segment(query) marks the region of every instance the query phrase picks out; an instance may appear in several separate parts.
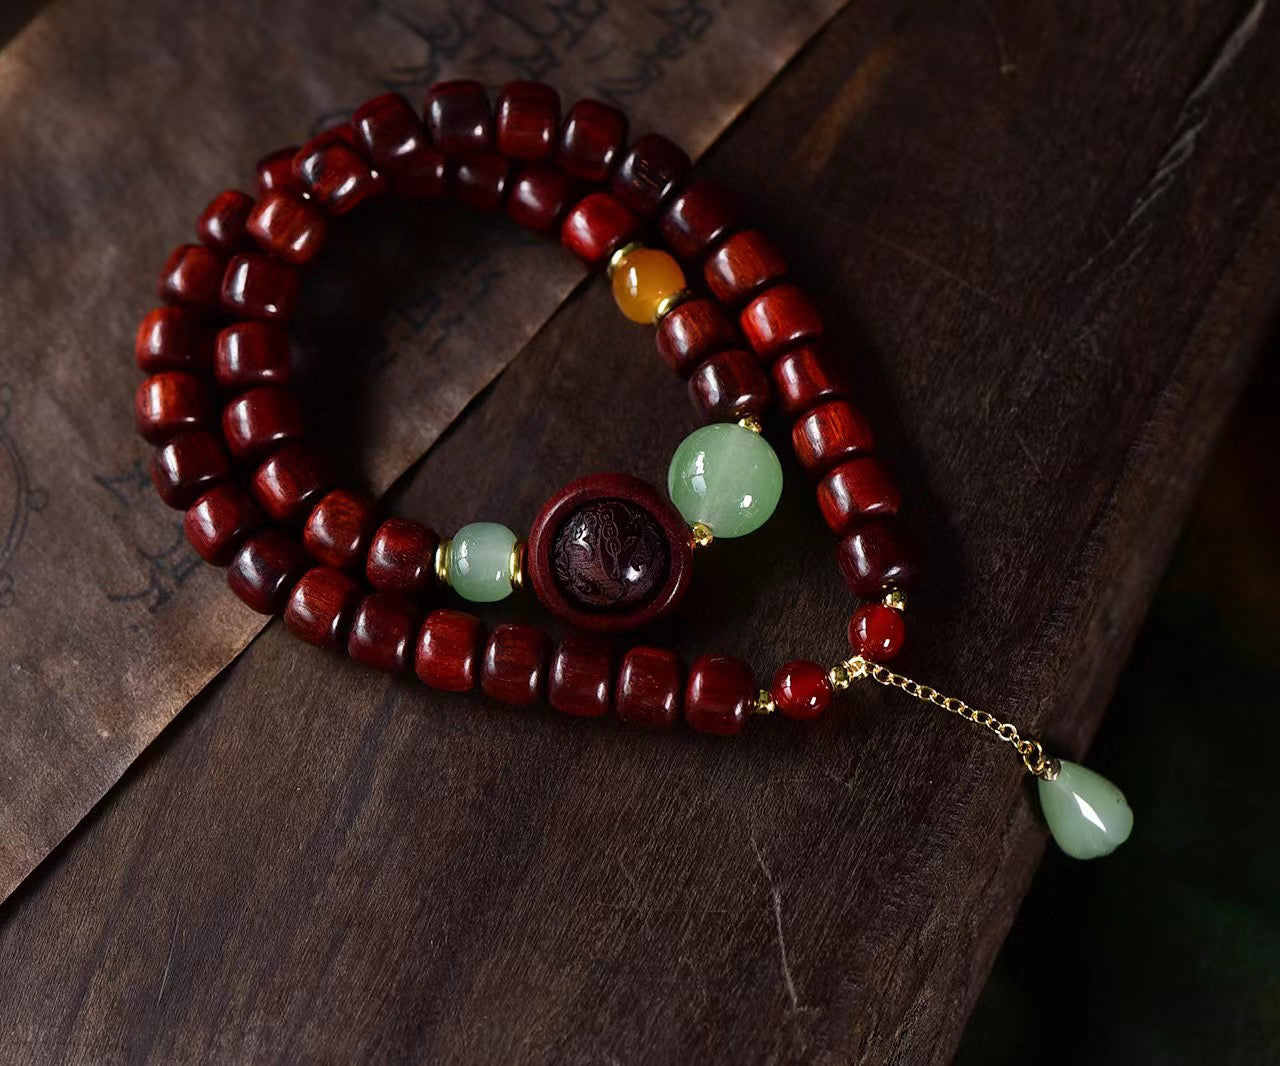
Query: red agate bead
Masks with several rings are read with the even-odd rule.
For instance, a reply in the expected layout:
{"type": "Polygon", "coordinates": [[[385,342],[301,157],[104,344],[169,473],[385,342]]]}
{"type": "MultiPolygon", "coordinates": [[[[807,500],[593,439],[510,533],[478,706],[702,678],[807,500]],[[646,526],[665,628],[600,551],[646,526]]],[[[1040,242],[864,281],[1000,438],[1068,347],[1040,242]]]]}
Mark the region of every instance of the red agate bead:
{"type": "Polygon", "coordinates": [[[854,653],[874,662],[888,661],[899,652],[905,639],[905,625],[900,611],[882,604],[869,604],[859,608],[851,617],[848,628],[849,641],[854,653]]]}
{"type": "Polygon", "coordinates": [[[814,719],[829,707],[833,699],[834,693],[827,670],[817,663],[806,660],[795,660],[785,664],[777,670],[771,685],[770,693],[778,710],[787,717],[800,720],[814,719]]]}
{"type": "Polygon", "coordinates": [[[731,735],[741,731],[757,692],[755,678],[749,665],[737,657],[706,655],[697,659],[690,670],[685,697],[685,719],[697,731],[720,735],[731,735]]]}

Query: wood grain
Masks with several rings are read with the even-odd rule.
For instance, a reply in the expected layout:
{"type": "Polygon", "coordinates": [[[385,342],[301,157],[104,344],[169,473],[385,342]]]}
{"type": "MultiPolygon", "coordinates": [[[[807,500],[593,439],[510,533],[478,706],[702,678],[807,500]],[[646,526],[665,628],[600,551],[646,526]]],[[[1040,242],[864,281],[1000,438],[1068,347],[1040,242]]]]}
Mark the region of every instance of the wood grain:
{"type": "MultiPolygon", "coordinates": [[[[981,734],[885,691],[860,692],[810,727],[769,720],[730,742],[680,733],[642,736],[619,725],[448,697],[362,671],[295,641],[276,623],[168,730],[91,817],[0,912],[0,1047],[8,1058],[89,1060],[412,1059],[446,1062],[928,1062],[948,1057],[1039,858],[1044,834],[1017,763],[981,734]]],[[[903,666],[1041,732],[1063,753],[1080,754],[1097,724],[1219,426],[1276,307],[1280,216],[1273,65],[1280,20],[1264,3],[1179,3],[1154,23],[1138,4],[870,2],[849,7],[714,150],[705,170],[731,180],[824,308],[905,492],[930,571],[912,602],[903,666]]],[[[657,480],[692,414],[641,330],[622,321],[597,283],[573,299],[402,485],[398,508],[445,530],[479,517],[522,526],[551,491],[580,474],[618,468],[657,480]]],[[[849,603],[804,475],[791,463],[781,511],[767,533],[709,552],[688,605],[661,635],[685,650],[743,654],[763,674],[791,655],[836,656],[849,603]]]]}

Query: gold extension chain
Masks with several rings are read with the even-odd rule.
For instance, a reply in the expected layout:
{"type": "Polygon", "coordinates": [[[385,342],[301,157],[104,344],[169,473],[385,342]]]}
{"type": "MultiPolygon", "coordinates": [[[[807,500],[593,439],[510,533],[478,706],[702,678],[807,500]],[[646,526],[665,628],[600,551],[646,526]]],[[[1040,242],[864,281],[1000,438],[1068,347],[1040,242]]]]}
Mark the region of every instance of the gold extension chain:
{"type": "Polygon", "coordinates": [[[857,655],[843,664],[850,680],[866,676],[886,687],[898,688],[910,696],[930,704],[988,730],[1001,740],[1011,745],[1020,756],[1028,772],[1046,780],[1052,780],[1058,776],[1058,761],[1046,755],[1040,742],[1032,737],[1022,737],[1014,724],[1001,721],[988,712],[971,707],[959,698],[944,695],[935,689],[857,655]]]}

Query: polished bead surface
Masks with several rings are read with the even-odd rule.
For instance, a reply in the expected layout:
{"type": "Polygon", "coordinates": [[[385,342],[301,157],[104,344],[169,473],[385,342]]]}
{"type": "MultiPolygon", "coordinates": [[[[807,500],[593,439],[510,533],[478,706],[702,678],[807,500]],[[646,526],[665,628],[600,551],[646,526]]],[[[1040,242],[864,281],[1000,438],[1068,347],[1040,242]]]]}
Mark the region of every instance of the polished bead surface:
{"type": "Polygon", "coordinates": [[[250,321],[234,323],[217,333],[214,366],[215,379],[222,388],[235,391],[261,385],[286,385],[292,378],[291,346],[288,333],[284,328],[271,323],[250,321]]]}
{"type": "Polygon", "coordinates": [[[688,385],[690,397],[700,418],[705,422],[736,421],[745,417],[762,415],[768,408],[772,397],[768,378],[764,369],[752,353],[732,349],[717,353],[700,364],[690,377],[688,385]]]}
{"type": "Polygon", "coordinates": [[[607,638],[576,634],[568,636],[559,643],[553,656],[548,676],[547,693],[550,706],[564,713],[582,717],[597,717],[607,714],[611,704],[613,679],[612,675],[613,645],[607,638]]]}
{"type": "Polygon", "coordinates": [[[841,541],[838,550],[838,564],[848,586],[855,595],[863,599],[877,599],[894,590],[907,591],[918,575],[918,570],[912,557],[897,531],[894,519],[868,521],[858,527],[841,541]]]}
{"type": "Polygon", "coordinates": [[[689,155],[667,138],[658,134],[646,134],[637,139],[616,166],[610,184],[611,191],[626,206],[640,217],[650,218],[657,214],[664,202],[684,183],[693,167],[689,155]]]}
{"type": "Polygon", "coordinates": [[[762,435],[732,423],[715,423],[693,431],[677,448],[669,468],[668,489],[671,499],[688,524],[702,523],[709,527],[717,538],[732,538],[747,535],[760,527],[772,514],[781,495],[783,480],[781,466],[772,448],[762,435]]]}
{"type": "Polygon", "coordinates": [[[249,537],[235,554],[228,568],[227,583],[234,593],[249,607],[261,614],[274,614],[284,609],[294,585],[311,564],[297,541],[276,530],[264,530],[249,537]]]}
{"type": "Polygon", "coordinates": [[[683,705],[684,677],[683,663],[677,653],[669,649],[641,645],[630,649],[622,659],[615,685],[615,705],[618,718],[633,725],[650,728],[671,727],[679,716],[683,705]]]}
{"type": "Polygon", "coordinates": [[[673,198],[660,217],[660,229],[663,237],[674,253],[682,259],[691,262],[698,261],[736,226],[738,218],[738,208],[729,190],[721,183],[713,179],[702,178],[693,180],[673,198]]]}
{"type": "Polygon", "coordinates": [[[498,151],[513,159],[540,161],[550,157],[555,148],[560,121],[560,99],[556,90],[546,83],[527,81],[515,81],[507,84],[500,92],[496,107],[496,138],[498,151]]]}
{"type": "Polygon", "coordinates": [[[447,192],[447,160],[443,153],[433,147],[423,123],[407,100],[397,93],[387,93],[363,103],[353,114],[352,123],[370,160],[389,179],[391,191],[401,197],[417,199],[442,197],[447,192]]]}
{"type": "Polygon", "coordinates": [[[431,528],[410,519],[396,517],[385,520],[376,530],[370,543],[366,560],[366,576],[371,585],[380,590],[398,593],[410,598],[417,598],[429,589],[435,580],[435,557],[440,538],[431,528]]]}
{"type": "Polygon", "coordinates": [[[698,731],[718,735],[733,735],[740,731],[744,724],[757,691],[754,674],[748,664],[736,657],[705,655],[698,658],[691,667],[686,688],[684,713],[687,723],[698,731]]]}
{"type": "Polygon", "coordinates": [[[223,279],[220,296],[222,307],[230,313],[268,321],[286,321],[291,317],[296,305],[299,281],[296,270],[288,264],[261,253],[246,253],[233,257],[227,265],[223,279]]]}
{"type": "Polygon", "coordinates": [[[211,310],[218,307],[226,264],[225,257],[212,249],[196,243],[177,247],[169,255],[159,275],[157,287],[160,297],[168,302],[203,310],[211,310]]]}
{"type": "Polygon", "coordinates": [[[230,476],[230,462],[220,439],[209,430],[196,430],[177,435],[156,449],[151,459],[151,474],[153,483],[162,499],[168,506],[179,509],[186,509],[201,495],[214,485],[230,476]]]}
{"type": "Polygon", "coordinates": [[[303,574],[290,593],[284,612],[284,623],[290,631],[305,641],[335,651],[344,650],[354,614],[362,598],[362,589],[350,576],[330,567],[314,567],[303,574]]]}
{"type": "Polygon", "coordinates": [[[253,198],[240,190],[228,189],[218,194],[206,207],[199,217],[197,223],[197,233],[202,243],[216,251],[226,254],[240,250],[246,242],[246,225],[254,205],[253,198]]]}
{"type": "Polygon", "coordinates": [[[692,299],[679,304],[661,319],[656,330],[656,343],[660,355],[669,368],[683,377],[688,377],[696,367],[718,351],[741,347],[741,340],[731,320],[716,302],[706,299],[692,299]]]}
{"type": "Polygon", "coordinates": [[[139,385],[135,393],[135,423],[138,433],[153,445],[162,443],[178,433],[206,426],[211,422],[211,403],[208,389],[203,380],[191,374],[178,371],[169,371],[150,376],[139,385]]]}
{"type": "Polygon", "coordinates": [[[367,547],[374,525],[373,508],[369,501],[349,491],[338,489],[326,493],[315,506],[306,520],[303,531],[303,544],[312,557],[324,565],[340,569],[350,569],[364,564],[367,547]]]}
{"type": "Polygon", "coordinates": [[[415,643],[421,621],[420,614],[410,601],[394,593],[377,592],[367,596],[361,601],[353,616],[347,643],[348,655],[354,660],[370,667],[392,673],[403,673],[408,671],[412,663],[415,643]]]}
{"type": "Polygon", "coordinates": [[[798,287],[788,282],[768,288],[746,305],[740,316],[740,326],[750,345],[762,359],[773,359],[788,349],[803,344],[811,343],[823,333],[824,325],[818,310],[809,297],[798,287]]]}
{"type": "Polygon", "coordinates": [[[512,162],[501,154],[491,152],[470,154],[457,160],[451,173],[450,186],[454,197],[461,203],[476,210],[499,211],[503,206],[512,168],[512,162]]]}
{"type": "Polygon", "coordinates": [[[275,151],[260,159],[256,166],[257,190],[260,195],[273,191],[278,191],[297,196],[307,195],[305,185],[298,179],[293,170],[293,161],[299,150],[298,146],[288,146],[275,151]]]}
{"type": "Polygon", "coordinates": [[[558,145],[557,163],[566,172],[582,180],[593,183],[601,183],[606,179],[625,144],[628,125],[626,117],[621,111],[600,101],[588,98],[575,102],[566,114],[558,145]]]}
{"type": "Polygon", "coordinates": [[[576,200],[576,185],[573,179],[551,164],[533,164],[520,168],[511,183],[507,197],[507,211],[512,220],[523,227],[541,235],[550,236],[558,233],[568,209],[576,200]]]}
{"type": "Polygon", "coordinates": [[[894,657],[901,649],[905,640],[905,624],[901,612],[883,604],[868,604],[859,608],[853,613],[848,626],[848,637],[853,653],[874,662],[885,662],[894,657]]]}
{"type": "Polygon", "coordinates": [[[484,643],[485,629],[479,618],[464,612],[438,608],[427,615],[418,638],[415,654],[415,671],[423,682],[434,688],[446,691],[468,691],[476,686],[484,643]]]}
{"type": "Polygon", "coordinates": [[[255,498],[272,519],[281,523],[300,521],[319,500],[328,486],[327,471],[311,449],[301,443],[293,442],[286,444],[263,461],[253,474],[250,485],[255,498]]]}
{"type": "Polygon", "coordinates": [[[206,372],[213,363],[215,333],[209,326],[206,317],[192,309],[171,306],[152,309],[146,314],[140,324],[135,339],[135,359],[139,368],[147,374],[169,371],[206,372]]]}
{"type": "Polygon", "coordinates": [[[268,192],[253,207],[247,223],[247,232],[262,249],[291,264],[300,265],[313,259],[322,247],[327,234],[328,222],[323,213],[297,197],[281,192],[268,192]]]}
{"type": "Polygon", "coordinates": [[[222,419],[223,435],[232,454],[238,459],[250,459],[261,456],[279,444],[300,438],[303,432],[303,418],[297,398],[291,390],[273,386],[258,386],[236,397],[223,408],[222,419]]]}
{"type": "Polygon", "coordinates": [[[682,270],[674,258],[660,249],[638,247],[622,256],[615,264],[611,281],[612,292],[617,305],[624,315],[633,322],[648,324],[653,322],[663,301],[681,292],[685,286],[685,278],[682,270]]]}
{"type": "Polygon", "coordinates": [[[793,719],[804,720],[815,718],[832,704],[834,693],[827,670],[818,663],[806,660],[793,660],[780,667],[774,676],[770,688],[770,693],[778,710],[785,716],[793,719]]]}
{"type": "Polygon", "coordinates": [[[545,679],[549,642],[544,632],[533,624],[509,623],[495,627],[489,637],[484,653],[480,684],[483,692],[491,698],[513,705],[526,705],[536,702],[540,696],[545,679]]]}
{"type": "Polygon", "coordinates": [[[1038,795],[1044,816],[1055,841],[1066,854],[1077,859],[1090,859],[1108,855],[1127,840],[1132,830],[1133,814],[1123,794],[1112,782],[1087,767],[1061,759],[1058,776],[1052,780],[1037,778],[1038,795]]]}
{"type": "Polygon", "coordinates": [[[819,405],[793,423],[792,441],[795,454],[807,471],[816,476],[853,457],[870,452],[875,446],[869,424],[862,413],[845,400],[833,400],[819,405]]]}
{"type": "Polygon", "coordinates": [[[722,302],[729,305],[737,305],[780,280],[786,274],[786,263],[772,242],[759,230],[743,230],[728,237],[708,258],[704,266],[704,277],[713,294],[722,302]]]}
{"type": "Polygon", "coordinates": [[[515,533],[499,523],[479,522],[466,525],[457,531],[449,546],[448,569],[449,585],[463,598],[473,602],[495,602],[506,598],[512,591],[512,558],[517,540],[515,533]]]}
{"type": "Polygon", "coordinates": [[[818,345],[802,345],[784,353],[773,362],[771,372],[776,394],[783,411],[793,418],[802,415],[824,401],[846,397],[848,389],[842,370],[830,354],[818,345]]]}
{"type": "Polygon", "coordinates": [[[435,148],[450,156],[491,151],[493,146],[494,125],[487,94],[482,84],[473,80],[455,80],[436,83],[428,91],[424,106],[424,119],[435,148]]]}
{"type": "Polygon", "coordinates": [[[262,525],[265,519],[260,509],[252,498],[241,489],[229,484],[219,484],[201,495],[186,512],[183,523],[185,537],[195,552],[205,561],[218,566],[226,566],[247,535],[262,525]]]}
{"type": "Polygon", "coordinates": [[[874,517],[885,517],[897,515],[901,501],[901,494],[896,481],[884,464],[873,458],[855,458],[844,462],[830,470],[819,483],[817,494],[820,510],[832,531],[841,536],[849,532],[864,519],[874,517]]]}
{"type": "Polygon", "coordinates": [[[597,192],[586,196],[570,208],[561,227],[561,244],[590,267],[602,266],[613,252],[637,234],[639,223],[637,218],[609,193],[597,192]]]}
{"type": "Polygon", "coordinates": [[[385,182],[376,175],[363,152],[363,144],[350,125],[323,131],[300,148],[293,161],[294,173],[314,202],[330,214],[345,214],[384,189],[385,182]]]}

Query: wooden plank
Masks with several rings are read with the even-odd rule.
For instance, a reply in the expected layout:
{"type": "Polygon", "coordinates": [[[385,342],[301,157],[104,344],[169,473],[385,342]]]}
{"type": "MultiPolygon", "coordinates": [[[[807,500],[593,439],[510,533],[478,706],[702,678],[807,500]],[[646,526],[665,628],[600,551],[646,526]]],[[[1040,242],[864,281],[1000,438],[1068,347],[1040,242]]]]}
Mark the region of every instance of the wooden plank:
{"type": "MultiPolygon", "coordinates": [[[[299,645],[277,623],[168,731],[90,820],[0,912],[0,1031],[35,1058],[416,1058],[434,1061],[932,1061],[948,1056],[1035,867],[1043,838],[1025,776],[987,737],[890,692],[859,692],[810,728],[768,720],[731,743],[679,733],[661,736],[448,697],[365,673],[299,645]]],[[[1134,4],[871,3],[851,6],[715,149],[707,169],[731,178],[818,297],[904,483],[931,571],[911,605],[905,667],[1039,731],[1064,753],[1081,753],[1096,725],[1218,429],[1276,306],[1280,159],[1271,71],[1280,25],[1264,4],[1182,3],[1155,23],[1134,4]]],[[[597,283],[564,309],[406,481],[398,508],[446,529],[481,516],[520,526],[558,485],[589,470],[626,469],[657,480],[691,417],[639,330],[620,321],[597,283]]],[[[802,475],[788,462],[788,492],[768,532],[708,552],[692,602],[660,636],[685,649],[742,653],[764,674],[790,655],[837,656],[849,603],[802,475]]]]}

